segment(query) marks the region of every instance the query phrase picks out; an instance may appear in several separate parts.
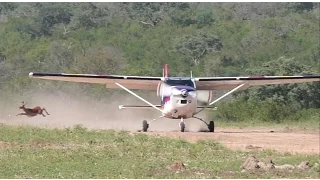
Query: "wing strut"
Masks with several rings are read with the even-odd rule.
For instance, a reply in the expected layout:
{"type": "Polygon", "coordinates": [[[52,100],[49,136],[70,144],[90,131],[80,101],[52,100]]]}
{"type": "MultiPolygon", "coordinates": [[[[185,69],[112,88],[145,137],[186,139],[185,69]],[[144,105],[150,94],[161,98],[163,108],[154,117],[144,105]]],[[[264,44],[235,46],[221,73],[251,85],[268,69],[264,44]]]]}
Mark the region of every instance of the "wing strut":
{"type": "Polygon", "coordinates": [[[240,88],[246,84],[242,84],[238,86],[225,94],[212,102],[207,105],[208,106],[202,107],[204,108],[200,110],[193,115],[195,115],[199,113],[213,104],[219,101],[225,97],[232,93],[240,88]]]}
{"type": "Polygon", "coordinates": [[[246,84],[242,84],[238,86],[227,93],[217,99],[209,104],[209,106],[212,105],[217,102],[221,100],[222,99],[235,91],[245,85],[246,84]]]}
{"type": "MultiPolygon", "coordinates": [[[[139,99],[151,106],[157,110],[165,114],[163,111],[151,103],[139,96],[131,91],[125,87],[118,83],[114,83],[117,85],[121,88],[128,92],[139,99]]],[[[120,109],[120,106],[119,107],[120,109]]]]}

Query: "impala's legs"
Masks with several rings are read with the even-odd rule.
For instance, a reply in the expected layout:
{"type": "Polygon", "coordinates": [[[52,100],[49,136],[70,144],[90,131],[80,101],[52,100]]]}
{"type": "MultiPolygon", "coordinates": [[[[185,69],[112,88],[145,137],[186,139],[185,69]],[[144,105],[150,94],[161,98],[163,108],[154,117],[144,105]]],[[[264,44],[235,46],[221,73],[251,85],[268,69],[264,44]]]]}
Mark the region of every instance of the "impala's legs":
{"type": "Polygon", "coordinates": [[[45,111],[47,115],[50,115],[46,110],[45,108],[41,109],[45,111]]]}
{"type": "Polygon", "coordinates": [[[28,115],[25,113],[20,113],[15,116],[24,115],[28,115]]]}

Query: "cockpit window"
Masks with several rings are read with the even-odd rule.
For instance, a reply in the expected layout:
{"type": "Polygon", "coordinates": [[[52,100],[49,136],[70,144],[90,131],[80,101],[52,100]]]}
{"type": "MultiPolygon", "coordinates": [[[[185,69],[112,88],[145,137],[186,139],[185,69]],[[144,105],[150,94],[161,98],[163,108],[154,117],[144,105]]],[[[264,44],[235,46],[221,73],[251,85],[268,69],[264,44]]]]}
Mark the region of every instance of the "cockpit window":
{"type": "Polygon", "coordinates": [[[194,84],[192,80],[190,79],[168,79],[164,82],[168,84],[168,85],[175,86],[189,86],[194,88],[194,84]]]}

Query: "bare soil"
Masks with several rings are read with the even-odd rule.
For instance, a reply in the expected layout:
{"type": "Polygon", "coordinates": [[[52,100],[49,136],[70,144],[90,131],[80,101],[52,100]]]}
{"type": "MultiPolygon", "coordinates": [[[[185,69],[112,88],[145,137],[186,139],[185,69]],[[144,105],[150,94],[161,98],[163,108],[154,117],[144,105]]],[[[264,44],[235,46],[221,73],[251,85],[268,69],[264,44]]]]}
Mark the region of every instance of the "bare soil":
{"type": "Polygon", "coordinates": [[[278,130],[267,130],[263,129],[257,130],[239,129],[217,128],[215,133],[201,132],[147,132],[147,134],[150,134],[183,139],[193,142],[200,140],[204,140],[211,139],[218,141],[227,147],[235,150],[270,149],[276,150],[282,152],[299,153],[316,154],[320,154],[320,131],[298,131],[278,130]]]}

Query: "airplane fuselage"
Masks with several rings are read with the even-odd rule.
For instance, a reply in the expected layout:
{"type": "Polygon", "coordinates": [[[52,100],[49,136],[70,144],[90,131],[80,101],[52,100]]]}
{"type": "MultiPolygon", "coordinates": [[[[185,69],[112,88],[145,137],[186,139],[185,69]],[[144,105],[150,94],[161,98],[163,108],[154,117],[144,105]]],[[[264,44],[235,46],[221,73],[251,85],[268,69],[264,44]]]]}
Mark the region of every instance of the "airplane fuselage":
{"type": "Polygon", "coordinates": [[[197,107],[197,99],[195,91],[196,91],[195,84],[192,78],[167,78],[159,87],[158,91],[159,91],[158,95],[161,96],[161,102],[162,108],[164,112],[163,115],[168,118],[175,119],[182,119],[180,118],[186,119],[191,117],[196,113],[197,107]]]}
{"type": "Polygon", "coordinates": [[[178,119],[182,118],[186,119],[191,117],[196,113],[197,105],[197,100],[195,96],[190,95],[190,93],[194,93],[195,91],[196,90],[192,87],[188,86],[173,86],[175,87],[170,87],[181,91],[181,94],[172,94],[168,96],[163,97],[162,106],[163,104],[163,111],[165,112],[164,116],[168,118],[174,119],[178,119]]]}

